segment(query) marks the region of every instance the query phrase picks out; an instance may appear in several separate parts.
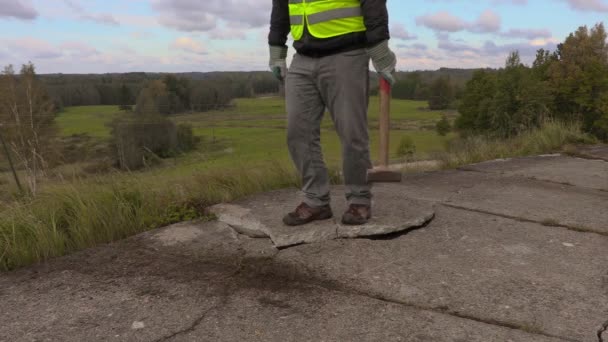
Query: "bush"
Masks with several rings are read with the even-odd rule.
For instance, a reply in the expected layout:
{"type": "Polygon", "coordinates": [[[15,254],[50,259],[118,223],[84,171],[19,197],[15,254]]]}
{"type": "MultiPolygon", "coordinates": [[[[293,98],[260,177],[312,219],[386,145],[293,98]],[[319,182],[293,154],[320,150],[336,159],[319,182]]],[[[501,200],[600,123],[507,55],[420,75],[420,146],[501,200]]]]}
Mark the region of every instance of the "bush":
{"type": "Polygon", "coordinates": [[[111,124],[111,129],[112,143],[116,161],[119,168],[129,170],[134,170],[139,169],[149,164],[149,161],[159,158],[169,157],[175,154],[178,148],[177,128],[173,122],[168,119],[157,116],[147,116],[143,118],[138,118],[134,116],[128,116],[128,117],[116,119],[111,124]]]}
{"type": "Polygon", "coordinates": [[[396,151],[397,156],[401,157],[405,157],[408,159],[412,158],[416,151],[416,147],[411,137],[407,136],[402,136],[396,151]]]}
{"type": "Polygon", "coordinates": [[[195,149],[197,145],[200,141],[200,138],[194,135],[192,125],[188,124],[179,124],[177,127],[177,147],[180,152],[185,152],[190,151],[195,149]]]}
{"type": "Polygon", "coordinates": [[[447,115],[442,115],[442,119],[436,124],[436,129],[437,133],[441,136],[446,136],[451,130],[451,126],[449,121],[446,116],[447,115]]]}

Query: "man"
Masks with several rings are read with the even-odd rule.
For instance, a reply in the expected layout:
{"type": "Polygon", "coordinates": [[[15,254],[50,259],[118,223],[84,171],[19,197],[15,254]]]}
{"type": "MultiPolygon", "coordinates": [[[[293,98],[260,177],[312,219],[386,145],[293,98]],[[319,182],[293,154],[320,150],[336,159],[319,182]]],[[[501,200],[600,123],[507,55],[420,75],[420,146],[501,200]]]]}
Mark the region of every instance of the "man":
{"type": "Polygon", "coordinates": [[[320,145],[320,127],[325,108],[329,110],[342,143],[343,171],[349,207],[342,217],[343,224],[358,225],[366,223],[371,217],[371,189],[367,182],[367,170],[371,168],[367,119],[370,57],[377,72],[393,85],[396,62],[395,54],[388,47],[389,33],[386,0],[273,0],[269,38],[270,56],[270,68],[279,80],[285,80],[285,92],[288,117],[288,148],[294,163],[302,177],[304,200],[293,212],[287,214],[282,220],[286,225],[297,226],[317,220],[330,219],[333,215],[330,205],[330,184],[320,145]],[[293,37],[296,54],[288,71],[286,64],[287,49],[286,42],[290,31],[293,37]]]}

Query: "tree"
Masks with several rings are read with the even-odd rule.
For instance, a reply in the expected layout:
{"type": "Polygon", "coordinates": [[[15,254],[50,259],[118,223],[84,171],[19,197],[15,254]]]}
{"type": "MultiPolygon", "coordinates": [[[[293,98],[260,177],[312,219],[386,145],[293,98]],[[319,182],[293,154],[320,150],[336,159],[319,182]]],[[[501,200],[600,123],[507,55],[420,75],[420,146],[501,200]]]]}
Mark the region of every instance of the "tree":
{"type": "Polygon", "coordinates": [[[497,82],[496,74],[481,70],[475,73],[470,81],[466,84],[464,93],[459,109],[460,115],[456,122],[456,127],[464,131],[477,132],[489,130],[490,126],[490,120],[488,113],[491,100],[496,92],[497,82]]]}
{"type": "Polygon", "coordinates": [[[45,156],[50,149],[52,137],[55,132],[54,122],[55,112],[52,100],[43,86],[36,76],[35,67],[31,62],[22,66],[20,75],[16,75],[14,69],[11,65],[7,66],[0,77],[0,118],[2,133],[27,174],[27,182],[30,192],[35,195],[37,191],[38,180],[46,167],[47,163],[45,156]]]}
{"type": "Polygon", "coordinates": [[[454,99],[454,90],[450,82],[450,77],[440,77],[431,84],[430,89],[430,94],[428,102],[430,110],[441,110],[448,109],[449,105],[454,99]]]}
{"type": "Polygon", "coordinates": [[[141,91],[138,97],[135,111],[140,116],[154,116],[158,114],[164,114],[166,115],[170,113],[169,98],[165,83],[160,80],[156,80],[149,83],[147,87],[141,91]]]}
{"type": "Polygon", "coordinates": [[[124,84],[121,86],[120,93],[120,102],[119,106],[120,110],[129,111],[133,110],[132,109],[132,94],[130,88],[124,84]]]}
{"type": "Polygon", "coordinates": [[[555,55],[555,59],[547,69],[547,77],[555,99],[552,108],[555,116],[563,120],[574,121],[581,121],[585,131],[597,133],[604,130],[603,120],[608,110],[608,53],[607,34],[603,24],[597,24],[590,30],[585,26],[581,27],[575,32],[570,34],[563,43],[559,44],[555,55]]]}
{"type": "Polygon", "coordinates": [[[512,52],[505,62],[505,68],[493,74],[482,71],[476,73],[471,81],[467,84],[464,96],[459,109],[461,116],[457,121],[457,127],[465,131],[488,134],[504,137],[516,135],[523,131],[540,126],[549,114],[549,109],[552,99],[546,84],[533,73],[531,69],[522,64],[518,52],[512,52]]]}

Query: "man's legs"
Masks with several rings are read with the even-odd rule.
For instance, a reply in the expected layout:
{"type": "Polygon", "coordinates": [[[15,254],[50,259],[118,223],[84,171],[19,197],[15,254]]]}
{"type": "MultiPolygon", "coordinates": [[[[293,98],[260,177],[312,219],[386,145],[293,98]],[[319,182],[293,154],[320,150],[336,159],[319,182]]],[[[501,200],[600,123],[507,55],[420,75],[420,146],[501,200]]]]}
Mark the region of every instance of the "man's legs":
{"type": "Polygon", "coordinates": [[[328,205],[330,201],[329,192],[329,179],[327,169],[323,159],[320,141],[320,127],[325,109],[325,105],[316,84],[317,70],[319,59],[296,55],[293,60],[287,75],[285,92],[288,117],[288,145],[290,154],[294,163],[302,178],[304,198],[304,203],[311,207],[319,207],[328,205]]]}
{"type": "Polygon", "coordinates": [[[367,118],[367,113],[369,101],[369,58],[364,49],[362,49],[330,56],[320,59],[318,85],[323,99],[330,111],[342,143],[343,167],[344,178],[347,189],[347,198],[350,204],[370,206],[372,196],[370,187],[367,183],[367,172],[371,167],[367,118]]]}

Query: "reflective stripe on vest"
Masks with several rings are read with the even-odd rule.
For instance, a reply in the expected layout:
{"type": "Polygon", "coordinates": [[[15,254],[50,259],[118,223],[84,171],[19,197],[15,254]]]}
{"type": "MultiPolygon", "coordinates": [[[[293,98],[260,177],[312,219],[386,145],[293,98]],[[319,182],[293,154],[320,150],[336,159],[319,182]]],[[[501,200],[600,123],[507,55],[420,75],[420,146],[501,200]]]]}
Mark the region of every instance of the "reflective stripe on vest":
{"type": "Polygon", "coordinates": [[[303,36],[305,24],[311,36],[318,38],[329,38],[355,32],[361,32],[366,31],[360,3],[360,0],[289,0],[289,9],[291,28],[291,32],[294,40],[300,40],[303,36]]]}

